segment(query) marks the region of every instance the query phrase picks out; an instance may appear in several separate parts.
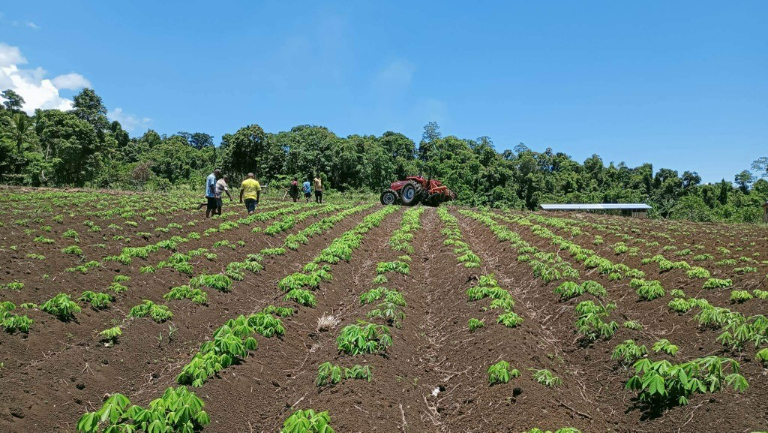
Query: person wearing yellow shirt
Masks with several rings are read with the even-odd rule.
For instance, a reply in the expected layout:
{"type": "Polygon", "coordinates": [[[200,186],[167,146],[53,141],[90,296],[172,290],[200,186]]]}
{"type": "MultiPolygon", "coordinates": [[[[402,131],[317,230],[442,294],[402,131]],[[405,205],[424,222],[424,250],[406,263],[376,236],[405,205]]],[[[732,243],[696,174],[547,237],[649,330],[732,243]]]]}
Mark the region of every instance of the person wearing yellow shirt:
{"type": "Polygon", "coordinates": [[[249,215],[253,214],[260,199],[261,186],[255,178],[254,173],[248,173],[247,178],[242,182],[240,192],[240,204],[245,200],[245,205],[249,215]]]}

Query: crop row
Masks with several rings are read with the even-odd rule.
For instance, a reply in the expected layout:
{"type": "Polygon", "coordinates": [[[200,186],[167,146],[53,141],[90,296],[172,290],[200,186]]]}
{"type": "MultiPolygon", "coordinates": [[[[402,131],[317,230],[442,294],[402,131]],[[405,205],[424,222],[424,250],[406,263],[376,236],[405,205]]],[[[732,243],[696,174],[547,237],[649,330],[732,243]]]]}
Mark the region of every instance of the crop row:
{"type": "MultiPolygon", "coordinates": [[[[627,352],[644,358],[635,362],[635,369],[642,376],[634,376],[627,382],[626,387],[638,392],[641,400],[653,404],[668,404],[672,402],[667,396],[673,396],[677,404],[686,404],[690,395],[697,392],[717,392],[727,384],[742,392],[748,385],[745,378],[739,374],[739,363],[727,358],[711,357],[694,359],[682,364],[674,364],[665,360],[653,362],[644,357],[648,352],[637,347],[633,340],[627,340],[614,350],[614,358],[619,359],[625,358],[620,354],[627,352]],[[727,367],[731,369],[730,374],[723,373],[727,367]],[[699,386],[707,382],[708,387],[699,386]]],[[[600,339],[609,340],[619,327],[615,321],[609,321],[609,317],[615,308],[615,304],[587,300],[579,303],[575,308],[577,315],[576,329],[583,339],[590,342],[600,339]]],[[[610,278],[611,273],[616,272],[617,265],[602,257],[595,255],[590,251],[584,251],[581,247],[523,219],[509,219],[496,215],[495,218],[530,226],[532,232],[558,246],[559,250],[566,250],[587,267],[599,268],[601,273],[608,274],[610,280],[621,279],[627,274],[638,270],[619,268],[621,278],[610,278]]],[[[580,284],[568,281],[561,284],[555,291],[564,301],[587,292],[600,299],[606,296],[604,288],[594,281],[586,281],[580,284]]],[[[490,215],[468,214],[490,228],[501,239],[516,239],[507,232],[508,228],[498,225],[490,215]]],[[[634,283],[642,299],[658,284],[650,284],[636,277],[634,283]]],[[[676,347],[667,341],[659,341],[654,346],[655,350],[673,354],[677,352],[676,347]]],[[[624,328],[635,329],[642,327],[637,323],[625,322],[624,328]]],[[[522,245],[518,241],[514,241],[518,246],[522,245]]],[[[758,326],[762,323],[758,317],[758,326]]]]}

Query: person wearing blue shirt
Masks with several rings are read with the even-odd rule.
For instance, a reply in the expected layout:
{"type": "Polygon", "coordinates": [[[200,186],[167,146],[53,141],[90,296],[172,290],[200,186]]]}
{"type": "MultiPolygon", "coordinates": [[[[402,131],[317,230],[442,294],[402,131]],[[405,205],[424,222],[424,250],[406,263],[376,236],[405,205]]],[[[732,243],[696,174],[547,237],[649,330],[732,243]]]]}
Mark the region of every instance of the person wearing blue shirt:
{"type": "Polygon", "coordinates": [[[217,210],[216,188],[216,184],[217,180],[221,178],[221,172],[219,169],[215,169],[214,172],[209,175],[206,180],[206,193],[207,203],[206,214],[206,218],[209,218],[213,212],[217,210]]]}
{"type": "Polygon", "coordinates": [[[309,180],[308,180],[303,183],[302,187],[307,204],[308,203],[310,199],[311,195],[311,185],[309,180]]]}

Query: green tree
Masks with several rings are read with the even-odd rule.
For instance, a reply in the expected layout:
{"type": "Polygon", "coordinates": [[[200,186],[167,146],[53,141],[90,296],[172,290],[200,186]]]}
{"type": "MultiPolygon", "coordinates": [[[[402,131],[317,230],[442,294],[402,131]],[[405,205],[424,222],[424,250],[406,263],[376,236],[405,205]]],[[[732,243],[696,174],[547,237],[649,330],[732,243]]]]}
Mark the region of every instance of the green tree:
{"type": "Polygon", "coordinates": [[[13,111],[20,111],[24,105],[25,101],[21,96],[11,89],[8,89],[3,91],[0,95],[5,100],[2,105],[6,110],[13,111]]]}
{"type": "Polygon", "coordinates": [[[736,175],[735,176],[735,181],[741,191],[745,194],[749,192],[750,187],[754,181],[754,176],[749,170],[744,170],[736,175]]]}
{"type": "Polygon", "coordinates": [[[267,146],[264,132],[260,126],[254,124],[241,128],[234,134],[225,134],[222,138],[221,148],[224,153],[223,164],[225,172],[235,175],[236,179],[243,178],[247,172],[253,172],[258,176],[262,175],[261,169],[262,165],[265,160],[267,146]]]}
{"type": "Polygon", "coordinates": [[[94,90],[90,88],[85,88],[73,98],[73,112],[76,117],[89,123],[97,131],[102,131],[107,130],[109,126],[109,122],[107,118],[107,109],[104,105],[100,96],[98,96],[94,90]]]}

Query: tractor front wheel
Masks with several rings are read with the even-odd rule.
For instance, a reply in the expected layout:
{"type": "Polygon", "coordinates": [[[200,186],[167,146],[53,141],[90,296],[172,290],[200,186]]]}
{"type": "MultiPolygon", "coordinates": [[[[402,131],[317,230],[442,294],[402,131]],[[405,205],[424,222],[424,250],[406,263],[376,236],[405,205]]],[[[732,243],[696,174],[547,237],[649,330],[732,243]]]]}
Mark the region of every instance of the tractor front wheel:
{"type": "Polygon", "coordinates": [[[404,205],[408,206],[412,206],[416,205],[420,201],[422,192],[422,186],[418,183],[414,181],[409,181],[402,187],[401,192],[401,200],[404,205]]]}
{"type": "Polygon", "coordinates": [[[386,190],[381,194],[380,199],[380,201],[382,205],[393,205],[397,202],[398,198],[397,192],[393,190],[389,189],[390,190],[386,190]]]}

